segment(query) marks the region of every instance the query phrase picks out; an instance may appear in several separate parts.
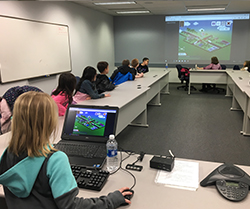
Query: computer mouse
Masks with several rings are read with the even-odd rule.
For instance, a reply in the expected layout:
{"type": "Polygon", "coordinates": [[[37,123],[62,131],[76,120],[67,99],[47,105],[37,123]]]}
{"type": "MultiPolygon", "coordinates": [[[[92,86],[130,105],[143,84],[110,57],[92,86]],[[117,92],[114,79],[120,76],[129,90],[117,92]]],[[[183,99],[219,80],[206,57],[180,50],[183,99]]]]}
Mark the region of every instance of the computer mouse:
{"type": "MultiPolygon", "coordinates": [[[[125,195],[124,198],[130,200],[131,200],[134,194],[134,191],[130,189],[122,191],[125,192],[127,192],[128,191],[132,193],[131,195],[125,195]]],[[[125,202],[126,203],[121,204],[121,206],[124,206],[129,204],[125,202]]]]}

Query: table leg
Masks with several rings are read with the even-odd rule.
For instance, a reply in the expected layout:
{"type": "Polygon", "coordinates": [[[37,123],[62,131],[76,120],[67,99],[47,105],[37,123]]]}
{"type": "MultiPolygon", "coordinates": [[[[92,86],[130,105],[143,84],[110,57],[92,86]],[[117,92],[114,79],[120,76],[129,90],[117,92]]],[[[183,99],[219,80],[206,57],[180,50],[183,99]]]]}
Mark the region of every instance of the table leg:
{"type": "Polygon", "coordinates": [[[136,126],[145,127],[149,127],[149,125],[147,123],[147,109],[145,109],[136,119],[129,124],[129,125],[136,126]]]}

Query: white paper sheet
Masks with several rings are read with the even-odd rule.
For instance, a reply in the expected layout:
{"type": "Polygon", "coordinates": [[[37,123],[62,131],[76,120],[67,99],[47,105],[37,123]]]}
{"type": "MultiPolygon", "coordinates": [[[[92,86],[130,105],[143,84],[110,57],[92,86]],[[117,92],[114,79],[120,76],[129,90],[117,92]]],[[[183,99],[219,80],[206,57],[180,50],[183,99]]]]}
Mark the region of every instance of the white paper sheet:
{"type": "Polygon", "coordinates": [[[184,189],[195,191],[196,191],[199,185],[199,163],[195,162],[185,161],[179,160],[175,160],[175,164],[173,170],[170,172],[159,170],[156,176],[155,181],[157,183],[163,184],[166,186],[184,189]]]}

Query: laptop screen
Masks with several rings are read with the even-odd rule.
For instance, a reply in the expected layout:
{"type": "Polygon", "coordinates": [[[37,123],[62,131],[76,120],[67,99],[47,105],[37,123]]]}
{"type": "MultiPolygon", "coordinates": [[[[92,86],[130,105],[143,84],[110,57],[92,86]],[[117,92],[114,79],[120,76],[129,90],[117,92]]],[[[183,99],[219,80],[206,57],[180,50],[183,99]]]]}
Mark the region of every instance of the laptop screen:
{"type": "Polygon", "coordinates": [[[116,125],[118,113],[118,107],[101,106],[97,106],[75,105],[69,105],[65,117],[64,125],[62,133],[62,139],[86,140],[87,141],[93,139],[107,140],[110,134],[115,134],[116,129],[116,125]]]}

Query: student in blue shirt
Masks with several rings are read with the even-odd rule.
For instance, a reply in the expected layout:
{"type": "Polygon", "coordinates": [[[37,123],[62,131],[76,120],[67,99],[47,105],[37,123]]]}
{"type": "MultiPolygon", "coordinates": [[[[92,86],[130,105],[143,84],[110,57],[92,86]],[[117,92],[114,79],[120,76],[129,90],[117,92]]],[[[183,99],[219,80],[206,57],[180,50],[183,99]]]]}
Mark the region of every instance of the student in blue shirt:
{"type": "Polygon", "coordinates": [[[115,70],[114,71],[111,76],[110,79],[115,85],[118,85],[129,80],[133,80],[135,79],[136,71],[130,67],[130,61],[127,59],[126,59],[122,61],[122,66],[119,67],[115,70]]]}
{"type": "Polygon", "coordinates": [[[84,70],[81,78],[76,87],[76,92],[81,92],[81,93],[89,95],[91,98],[92,99],[96,99],[106,97],[110,97],[110,94],[102,94],[104,93],[99,94],[96,88],[95,82],[97,74],[96,69],[90,66],[87,66],[84,70]]]}

